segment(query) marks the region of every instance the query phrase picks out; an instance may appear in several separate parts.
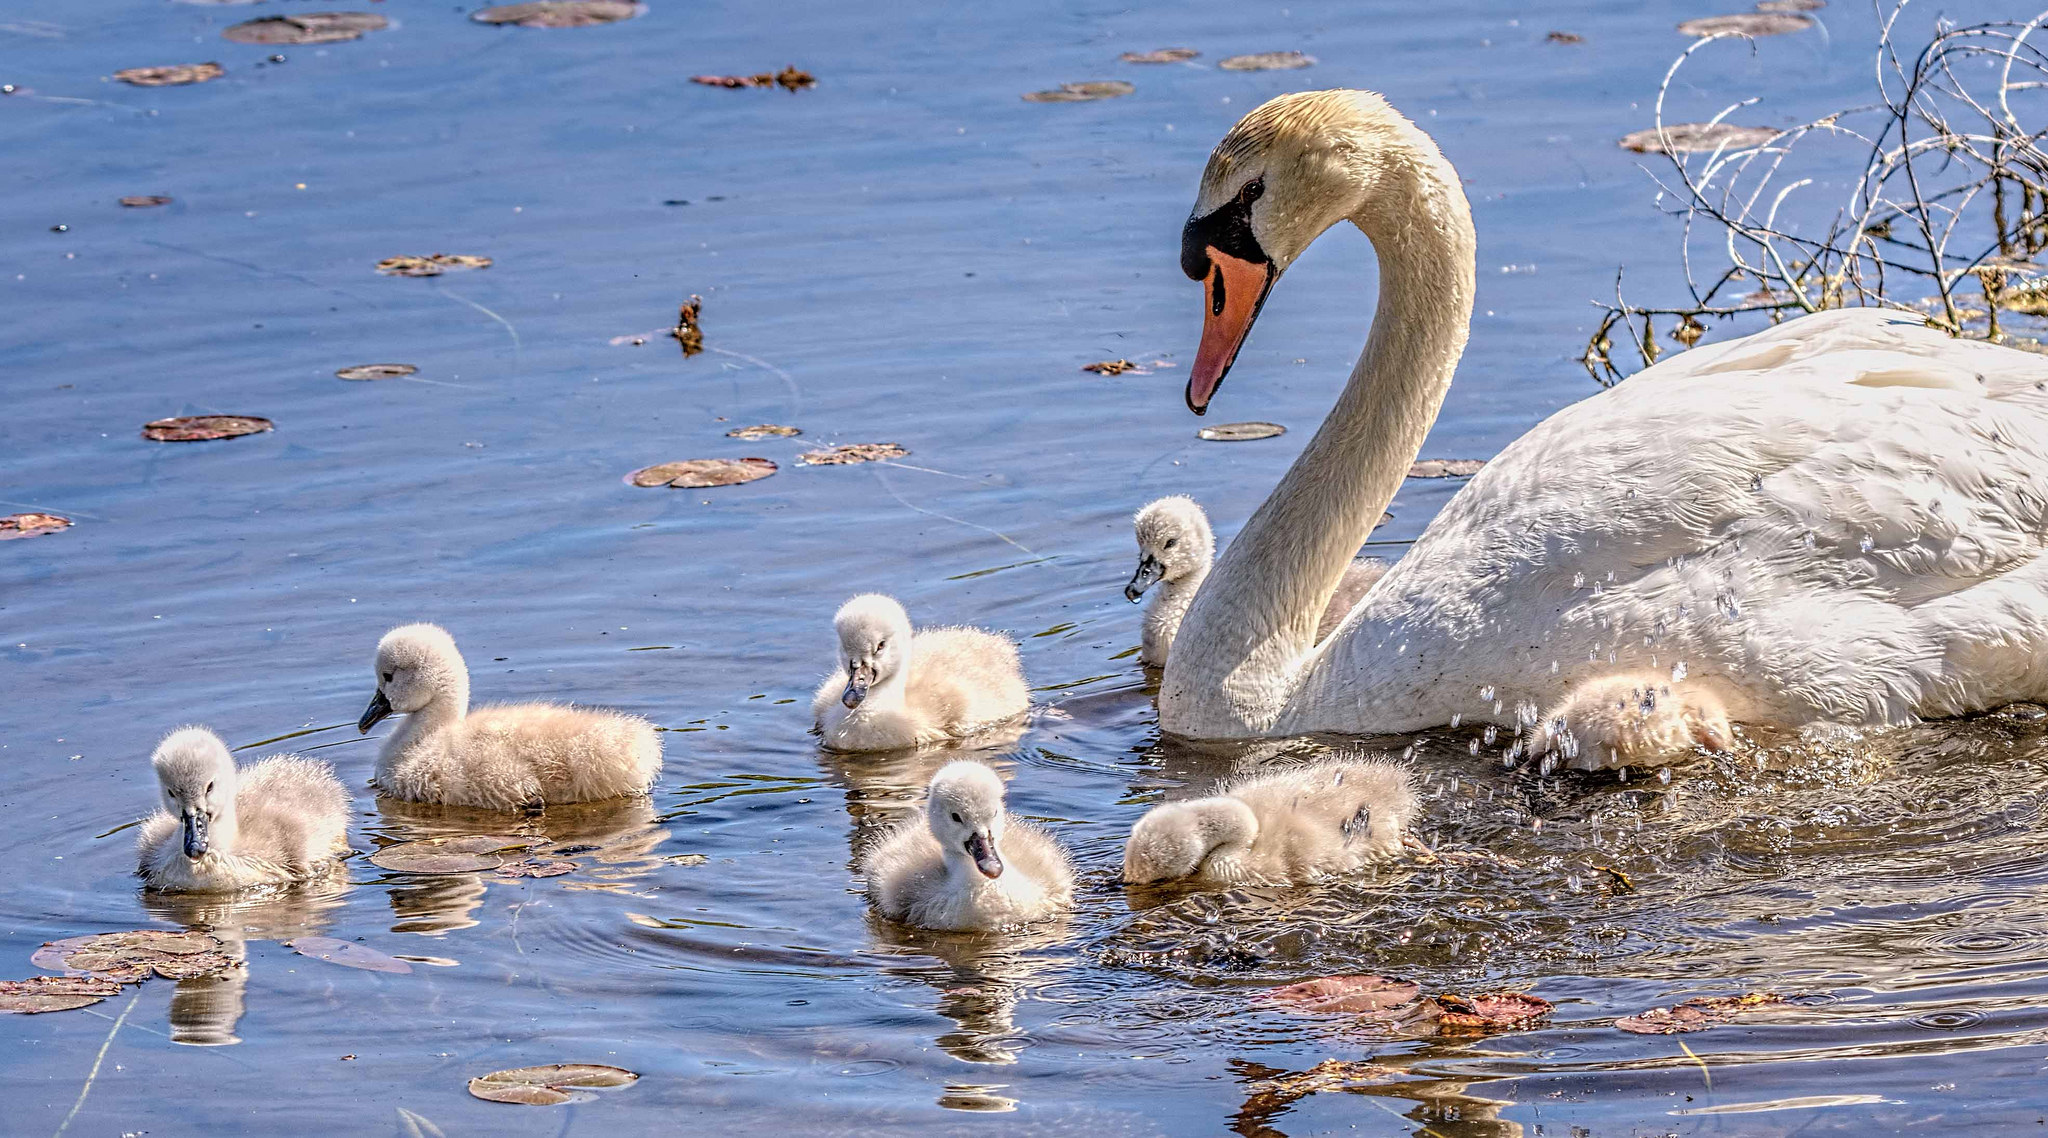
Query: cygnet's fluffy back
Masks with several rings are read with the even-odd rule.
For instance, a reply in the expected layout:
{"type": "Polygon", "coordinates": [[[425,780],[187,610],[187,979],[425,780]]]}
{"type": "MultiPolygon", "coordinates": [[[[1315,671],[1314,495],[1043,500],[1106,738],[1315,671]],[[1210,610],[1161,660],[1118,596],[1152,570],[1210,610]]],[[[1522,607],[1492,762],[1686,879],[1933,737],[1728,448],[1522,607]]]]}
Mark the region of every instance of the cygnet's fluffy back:
{"type": "Polygon", "coordinates": [[[1214,797],[1163,804],[1147,814],[1134,829],[1126,849],[1125,879],[1136,884],[1185,876],[1215,882],[1299,883],[1351,872],[1397,856],[1420,807],[1411,775],[1404,766],[1380,760],[1328,761],[1258,774],[1224,785],[1214,797]]]}

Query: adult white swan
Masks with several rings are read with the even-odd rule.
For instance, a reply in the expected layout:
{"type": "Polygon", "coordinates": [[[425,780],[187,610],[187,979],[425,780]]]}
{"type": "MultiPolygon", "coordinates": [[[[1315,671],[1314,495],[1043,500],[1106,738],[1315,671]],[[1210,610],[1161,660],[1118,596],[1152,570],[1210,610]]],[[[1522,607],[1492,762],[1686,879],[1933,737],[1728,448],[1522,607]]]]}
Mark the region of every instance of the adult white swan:
{"type": "Polygon", "coordinates": [[[1209,576],[1181,626],[1160,690],[1161,727],[1182,737],[1241,738],[1316,732],[1409,732],[1463,720],[1530,726],[1586,769],[1662,761],[1698,742],[1718,747],[1723,722],[1876,724],[1958,714],[2048,694],[2048,359],[1940,334],[1908,314],[1861,309],[1807,316],[1743,339],[1692,349],[1545,420],[1486,465],[1324,642],[1313,635],[1326,598],[1403,479],[1439,408],[1468,335],[1476,242],[1457,174],[1426,134],[1370,92],[1330,91],[1282,96],[1248,114],[1212,152],[1182,244],[1183,269],[1206,286],[1205,325],[1186,394],[1191,410],[1205,411],[1279,274],[1328,227],[1350,219],[1376,247],[1382,284],[1369,338],[1333,411],[1209,576]]]}

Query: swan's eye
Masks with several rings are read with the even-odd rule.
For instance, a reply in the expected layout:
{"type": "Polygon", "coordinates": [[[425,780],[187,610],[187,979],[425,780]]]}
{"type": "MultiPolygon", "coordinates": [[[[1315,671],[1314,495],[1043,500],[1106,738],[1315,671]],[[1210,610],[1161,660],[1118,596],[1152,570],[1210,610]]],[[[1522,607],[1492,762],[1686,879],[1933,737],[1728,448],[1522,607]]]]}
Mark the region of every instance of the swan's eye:
{"type": "Polygon", "coordinates": [[[388,671],[381,673],[381,681],[385,683],[390,683],[393,678],[393,673],[388,671]]]}
{"type": "Polygon", "coordinates": [[[887,649],[888,642],[886,638],[885,638],[877,642],[876,647],[877,652],[887,649]]]}
{"type": "Polygon", "coordinates": [[[960,814],[956,811],[951,813],[951,817],[952,821],[958,824],[964,824],[963,820],[960,814]]]}
{"type": "Polygon", "coordinates": [[[211,795],[214,789],[214,782],[209,782],[204,793],[211,795]]]}
{"type": "Polygon", "coordinates": [[[1177,544],[1177,538],[1169,538],[1164,544],[1163,548],[1169,550],[1175,548],[1177,544]]]}

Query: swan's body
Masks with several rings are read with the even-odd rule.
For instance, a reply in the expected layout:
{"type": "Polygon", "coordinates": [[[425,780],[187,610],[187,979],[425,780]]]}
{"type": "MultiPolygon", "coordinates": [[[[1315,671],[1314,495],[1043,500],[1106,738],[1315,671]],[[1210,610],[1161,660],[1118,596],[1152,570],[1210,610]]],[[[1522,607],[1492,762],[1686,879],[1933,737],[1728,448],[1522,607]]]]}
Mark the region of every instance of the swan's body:
{"type": "MultiPolygon", "coordinates": [[[[1175,635],[1189,605],[1209,573],[1214,554],[1214,532],[1201,505],[1184,496],[1172,496],[1149,503],[1134,517],[1134,530],[1139,550],[1139,565],[1125,589],[1126,598],[1137,604],[1147,590],[1158,586],[1142,622],[1141,663],[1163,668],[1175,635]]],[[[1362,597],[1387,571],[1390,563],[1377,557],[1360,557],[1350,563],[1325,607],[1315,633],[1318,642],[1334,630],[1362,597]]]]}
{"type": "Polygon", "coordinates": [[[469,681],[465,664],[451,637],[437,625],[415,624],[394,629],[379,642],[376,661],[379,689],[358,725],[362,732],[392,712],[406,713],[406,721],[384,741],[375,776],[380,792],[404,800],[507,811],[646,794],[660,774],[663,754],[659,736],[646,720],[620,713],[550,704],[515,704],[469,708],[469,681]]]}
{"type": "Polygon", "coordinates": [[[150,890],[221,893],[261,886],[292,884],[324,873],[347,848],[348,794],[327,765],[296,756],[272,757],[238,770],[220,738],[204,728],[190,727],[175,731],[161,742],[152,758],[162,797],[162,808],[143,820],[138,835],[138,870],[150,890]]]}
{"type": "Polygon", "coordinates": [[[1315,642],[1314,622],[1348,559],[1393,494],[1437,411],[1466,337],[1473,287],[1473,228],[1455,173],[1426,135],[1368,92],[1285,95],[1254,112],[1217,147],[1184,242],[1184,266],[1236,300],[1216,300],[1189,388],[1191,406],[1206,406],[1258,308],[1249,300],[1326,227],[1350,218],[1372,239],[1381,261],[1381,295],[1368,344],[1328,419],[1219,563],[1185,618],[1161,688],[1161,722],[1169,732],[1200,737],[1417,731],[1462,718],[1574,735],[1577,766],[1597,768],[1669,759],[1637,749],[1720,718],[1788,726],[1891,723],[2048,697],[2048,359],[1943,335],[1906,313],[1863,309],[1809,315],[1746,338],[1690,350],[1548,418],[1489,462],[1327,640],[1315,642]],[[1663,691],[1649,714],[1671,720],[1620,732],[1563,721],[1559,709],[1600,705],[1614,683],[1663,691]]]}
{"type": "Polygon", "coordinates": [[[1002,779],[991,769],[974,761],[956,761],[940,769],[929,784],[924,817],[906,822],[884,837],[864,861],[869,890],[879,912],[889,919],[925,928],[955,931],[988,931],[1046,919],[1070,906],[1074,871],[1064,850],[1045,832],[1005,811],[1002,779]]]}
{"type": "Polygon", "coordinates": [[[1158,805],[1138,821],[1126,845],[1123,880],[1136,885],[1189,878],[1216,884],[1296,884],[1352,873],[1399,855],[1405,832],[1420,810],[1411,777],[1404,767],[1381,761],[1323,762],[1293,769],[1274,770],[1224,785],[1215,796],[1158,805]]]}
{"type": "Polygon", "coordinates": [[[843,751],[895,750],[963,737],[1020,715],[1028,709],[1029,698],[1015,644],[1007,638],[969,627],[928,628],[914,633],[903,607],[891,598],[869,593],[852,599],[835,616],[840,665],[817,689],[812,711],[826,747],[843,751]]]}

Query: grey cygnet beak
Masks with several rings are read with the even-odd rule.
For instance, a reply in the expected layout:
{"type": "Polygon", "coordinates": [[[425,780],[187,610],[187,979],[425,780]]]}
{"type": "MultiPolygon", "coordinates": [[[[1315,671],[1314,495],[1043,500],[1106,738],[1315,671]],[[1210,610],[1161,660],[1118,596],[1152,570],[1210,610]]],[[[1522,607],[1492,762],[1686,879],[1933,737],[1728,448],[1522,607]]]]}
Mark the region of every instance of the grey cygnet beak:
{"type": "Polygon", "coordinates": [[[841,696],[842,703],[849,709],[858,708],[865,699],[875,677],[875,672],[872,663],[861,663],[856,665],[849,663],[849,680],[841,696]]]}
{"type": "Polygon", "coordinates": [[[205,814],[194,811],[188,811],[182,815],[183,827],[183,849],[188,858],[196,859],[205,855],[209,849],[208,836],[209,820],[205,814]]]}
{"type": "Polygon", "coordinates": [[[393,709],[380,687],[359,719],[357,725],[360,734],[366,734],[371,727],[391,714],[393,709]]]}
{"type": "Polygon", "coordinates": [[[992,879],[999,878],[1004,870],[1004,866],[987,835],[977,832],[969,837],[965,845],[977,868],[986,877],[992,879]]]}
{"type": "Polygon", "coordinates": [[[1138,603],[1149,588],[1163,579],[1164,565],[1156,558],[1146,554],[1140,561],[1136,571],[1124,589],[1124,596],[1132,603],[1138,603]]]}

